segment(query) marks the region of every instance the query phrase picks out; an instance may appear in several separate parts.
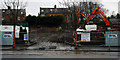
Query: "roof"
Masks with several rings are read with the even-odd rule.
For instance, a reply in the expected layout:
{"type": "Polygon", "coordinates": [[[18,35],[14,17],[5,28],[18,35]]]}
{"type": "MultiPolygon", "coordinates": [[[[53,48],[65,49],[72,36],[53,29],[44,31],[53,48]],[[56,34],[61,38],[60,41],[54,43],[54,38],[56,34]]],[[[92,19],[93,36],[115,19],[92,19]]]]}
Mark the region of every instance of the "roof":
{"type": "Polygon", "coordinates": [[[113,18],[109,20],[111,23],[112,24],[120,24],[120,19],[113,18]]]}
{"type": "Polygon", "coordinates": [[[40,13],[71,13],[71,11],[67,8],[40,8],[40,13]]]}

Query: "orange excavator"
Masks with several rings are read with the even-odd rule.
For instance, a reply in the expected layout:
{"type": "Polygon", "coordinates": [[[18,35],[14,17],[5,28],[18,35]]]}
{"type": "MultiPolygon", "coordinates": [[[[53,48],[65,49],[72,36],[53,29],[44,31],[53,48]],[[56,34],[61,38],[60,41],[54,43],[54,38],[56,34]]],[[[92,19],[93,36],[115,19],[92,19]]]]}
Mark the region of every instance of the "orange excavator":
{"type": "Polygon", "coordinates": [[[99,14],[102,18],[104,21],[106,25],[106,26],[110,26],[110,24],[109,20],[108,20],[103,12],[102,13],[99,11],[99,7],[96,7],[92,13],[87,17],[82,13],[81,13],[79,9],[78,11],[78,24],[80,21],[80,13],[86,20],[83,22],[88,23],[89,22],[92,17],[93,19],[93,17],[96,13],[100,13],[99,14]]]}
{"type": "MultiPolygon", "coordinates": [[[[103,12],[101,13],[99,10],[100,7],[96,7],[94,10],[88,17],[84,15],[84,14],[79,11],[81,10],[78,10],[78,24],[80,21],[80,15],[82,15],[86,20],[84,22],[85,24],[89,22],[92,17],[93,19],[93,16],[97,13],[99,13],[100,17],[101,16],[105,23],[107,27],[110,27],[110,22],[109,21],[103,12]]],[[[75,38],[73,39],[74,41],[74,43],[71,44],[74,44],[75,42],[76,49],[78,46],[78,44],[76,44],[82,41],[78,41],[77,38],[77,31],[75,31],[75,38]]],[[[99,37],[102,38],[106,38],[104,37],[99,37]]],[[[86,26],[84,25],[83,23],[84,27],[86,26]]]]}

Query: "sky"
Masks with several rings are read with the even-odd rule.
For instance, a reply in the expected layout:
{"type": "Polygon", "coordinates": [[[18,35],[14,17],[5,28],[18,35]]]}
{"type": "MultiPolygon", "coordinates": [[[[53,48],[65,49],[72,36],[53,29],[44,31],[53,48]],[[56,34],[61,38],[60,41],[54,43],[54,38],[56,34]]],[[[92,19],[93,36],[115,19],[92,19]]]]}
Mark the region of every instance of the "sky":
{"type": "MultiPolygon", "coordinates": [[[[38,15],[38,14],[40,11],[40,7],[54,7],[54,5],[57,5],[57,7],[60,7],[59,3],[57,2],[62,0],[28,0],[28,3],[26,9],[27,9],[26,12],[27,10],[27,15],[31,14],[32,15],[38,15]]],[[[109,10],[107,14],[106,15],[110,16],[114,10],[115,14],[119,13],[118,12],[118,3],[120,0],[99,0],[100,2],[101,3],[105,6],[102,8],[105,8],[109,10]]],[[[96,0],[94,0],[94,1],[95,1],[96,0]]]]}
{"type": "MultiPolygon", "coordinates": [[[[63,1],[61,0],[27,0],[28,2],[26,8],[26,15],[30,15],[28,14],[32,15],[36,15],[37,16],[40,11],[40,7],[47,7],[51,8],[55,6],[53,5],[57,5],[57,7],[61,7],[60,6],[58,2],[59,1],[63,1]]],[[[114,10],[115,14],[119,13],[118,12],[118,3],[120,0],[91,0],[94,1],[98,1],[105,6],[102,8],[105,8],[109,10],[107,14],[105,15],[110,16],[114,10]]],[[[77,0],[75,1],[79,1],[81,0],[77,0]]],[[[85,1],[87,0],[83,0],[85,1]]],[[[1,1],[2,1],[3,0],[1,0],[1,1]]],[[[24,1],[25,0],[23,0],[23,1],[24,1]]]]}

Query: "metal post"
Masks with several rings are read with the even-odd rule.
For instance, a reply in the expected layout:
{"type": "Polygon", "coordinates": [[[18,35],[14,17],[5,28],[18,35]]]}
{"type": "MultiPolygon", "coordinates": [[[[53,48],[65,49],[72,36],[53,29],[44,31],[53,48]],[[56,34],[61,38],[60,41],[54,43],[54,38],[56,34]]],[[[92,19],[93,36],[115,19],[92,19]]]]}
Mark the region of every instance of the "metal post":
{"type": "MultiPolygon", "coordinates": [[[[109,52],[110,50],[110,38],[109,40],[109,52]]],[[[111,30],[110,33],[111,35],[111,30]]]]}
{"type": "MultiPolygon", "coordinates": [[[[14,41],[13,41],[13,48],[15,48],[15,29],[14,29],[14,38],[13,37],[14,41]]],[[[15,28],[15,27],[14,27],[15,28]]]]}
{"type": "MultiPolygon", "coordinates": [[[[16,23],[15,19],[16,21],[16,17],[17,16],[13,15],[14,25],[13,31],[14,29],[13,34],[14,34],[13,43],[13,48],[15,48],[15,27],[16,23]]],[[[14,8],[14,10],[15,10],[15,9],[14,8]]]]}

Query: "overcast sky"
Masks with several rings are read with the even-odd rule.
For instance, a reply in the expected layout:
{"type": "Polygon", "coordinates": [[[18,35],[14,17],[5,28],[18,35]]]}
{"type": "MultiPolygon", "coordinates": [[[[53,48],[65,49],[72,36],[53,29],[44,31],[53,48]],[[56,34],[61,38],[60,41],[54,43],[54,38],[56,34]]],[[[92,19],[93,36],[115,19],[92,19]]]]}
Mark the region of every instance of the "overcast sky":
{"type": "MultiPolygon", "coordinates": [[[[28,4],[26,8],[27,8],[27,16],[29,14],[34,15],[38,15],[40,8],[41,7],[54,7],[54,5],[57,5],[57,7],[60,7],[58,1],[62,1],[60,0],[28,0],[28,4]]],[[[99,0],[100,2],[101,3],[105,6],[103,7],[107,9],[110,11],[106,14],[109,15],[111,15],[113,10],[114,11],[116,12],[114,13],[118,13],[118,1],[120,1],[120,0],[99,0]]],[[[85,1],[86,0],[84,0],[84,1],[85,1]]],[[[96,0],[94,0],[94,1],[95,1],[96,0]]]]}
{"type": "MultiPolygon", "coordinates": [[[[36,15],[37,16],[40,11],[40,7],[54,7],[54,5],[57,5],[57,7],[61,7],[60,6],[58,2],[59,1],[63,1],[61,0],[28,0],[27,6],[26,9],[27,15],[31,14],[32,15],[36,15]]],[[[105,6],[103,7],[107,9],[110,11],[106,14],[109,15],[111,15],[113,10],[114,11],[116,12],[114,13],[118,13],[118,1],[120,1],[120,0],[99,0],[100,2],[101,3],[105,6]]],[[[99,1],[97,0],[91,0],[94,1],[99,1]]],[[[81,0],[77,0],[79,1],[81,0]]],[[[85,1],[87,0],[83,0],[85,1]]],[[[1,0],[1,1],[2,1],[3,0],[1,0]]],[[[24,1],[25,0],[23,0],[23,1],[24,1]]]]}

